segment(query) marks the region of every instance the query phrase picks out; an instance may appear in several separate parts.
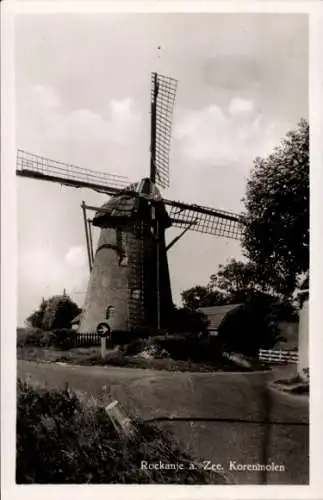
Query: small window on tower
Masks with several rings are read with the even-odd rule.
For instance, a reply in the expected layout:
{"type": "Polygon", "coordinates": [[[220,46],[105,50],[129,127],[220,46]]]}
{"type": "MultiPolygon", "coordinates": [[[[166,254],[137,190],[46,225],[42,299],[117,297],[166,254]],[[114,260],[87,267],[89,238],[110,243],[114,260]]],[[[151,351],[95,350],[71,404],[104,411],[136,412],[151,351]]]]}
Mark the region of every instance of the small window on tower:
{"type": "Polygon", "coordinates": [[[112,318],[110,317],[112,316],[115,309],[114,306],[110,305],[109,305],[106,310],[106,319],[112,318]]]}

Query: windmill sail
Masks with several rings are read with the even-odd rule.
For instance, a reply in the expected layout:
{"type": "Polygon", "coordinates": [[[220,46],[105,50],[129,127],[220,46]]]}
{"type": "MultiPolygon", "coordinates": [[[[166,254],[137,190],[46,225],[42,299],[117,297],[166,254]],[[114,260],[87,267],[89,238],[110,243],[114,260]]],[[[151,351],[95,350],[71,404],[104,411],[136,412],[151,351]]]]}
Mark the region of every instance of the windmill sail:
{"type": "Polygon", "coordinates": [[[161,188],[165,188],[169,186],[169,160],[171,140],[172,121],[172,117],[175,99],[177,84],[176,80],[156,73],[152,73],[151,104],[151,173],[150,177],[153,182],[158,184],[161,188]]]}
{"type": "Polygon", "coordinates": [[[224,237],[232,239],[241,240],[245,224],[242,216],[229,212],[215,209],[195,204],[189,204],[177,201],[164,200],[165,205],[166,205],[174,227],[185,228],[189,225],[189,229],[194,231],[221,237],[224,237]]]}
{"type": "Polygon", "coordinates": [[[18,149],[17,154],[16,175],[41,180],[54,182],[73,187],[79,187],[88,188],[104,192],[111,195],[118,193],[120,189],[124,189],[129,186],[130,182],[126,177],[91,170],[53,160],[18,149]]]}

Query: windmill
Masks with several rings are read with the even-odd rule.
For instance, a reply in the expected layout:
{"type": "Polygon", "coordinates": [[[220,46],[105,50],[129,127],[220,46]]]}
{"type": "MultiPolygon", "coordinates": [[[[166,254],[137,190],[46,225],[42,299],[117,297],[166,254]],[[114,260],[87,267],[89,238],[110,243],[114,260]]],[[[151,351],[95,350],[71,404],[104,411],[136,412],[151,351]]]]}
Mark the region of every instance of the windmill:
{"type": "Polygon", "coordinates": [[[240,240],[243,230],[243,218],[233,213],[206,207],[163,198],[160,190],[169,187],[169,159],[171,138],[172,116],[177,85],[177,80],[152,72],[151,79],[151,125],[150,176],[131,184],[123,177],[89,170],[44,158],[21,150],[17,152],[17,175],[58,183],[77,188],[89,188],[110,196],[109,200],[101,207],[87,205],[83,201],[82,206],[90,272],[90,276],[79,328],[79,332],[92,332],[107,316],[113,330],[126,331],[138,328],[159,329],[167,328],[173,306],[167,256],[167,251],[189,230],[240,240]],[[165,233],[170,226],[181,228],[182,232],[166,246],[165,233]],[[93,250],[92,226],[100,228],[100,234],[95,254],[93,250]],[[93,219],[86,218],[89,211],[94,213],[93,219]]]}

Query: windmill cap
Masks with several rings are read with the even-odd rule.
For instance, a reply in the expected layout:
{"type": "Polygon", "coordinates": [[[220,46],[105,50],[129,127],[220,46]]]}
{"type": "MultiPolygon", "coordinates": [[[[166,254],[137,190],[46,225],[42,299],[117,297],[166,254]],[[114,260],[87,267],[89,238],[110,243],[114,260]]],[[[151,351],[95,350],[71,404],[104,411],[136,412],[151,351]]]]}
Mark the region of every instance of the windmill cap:
{"type": "Polygon", "coordinates": [[[152,182],[150,178],[144,178],[137,184],[137,188],[136,190],[138,194],[144,197],[147,196],[148,199],[152,199],[158,201],[162,201],[162,197],[160,192],[156,185],[152,182]]]}
{"type": "Polygon", "coordinates": [[[164,205],[162,197],[158,188],[149,178],[144,178],[137,183],[131,185],[123,191],[116,195],[112,196],[108,202],[101,207],[104,211],[97,211],[93,219],[93,225],[101,227],[113,227],[124,224],[127,225],[130,221],[138,219],[144,220],[148,220],[150,212],[148,202],[153,200],[156,210],[156,216],[164,227],[169,227],[171,222],[164,205]]]}

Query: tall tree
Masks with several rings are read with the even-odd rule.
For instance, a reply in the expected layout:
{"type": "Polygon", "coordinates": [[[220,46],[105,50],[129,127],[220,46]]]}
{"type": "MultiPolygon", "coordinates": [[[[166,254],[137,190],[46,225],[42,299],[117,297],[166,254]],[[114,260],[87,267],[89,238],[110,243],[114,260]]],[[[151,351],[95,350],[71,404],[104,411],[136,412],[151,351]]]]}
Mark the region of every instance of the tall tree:
{"type": "Polygon", "coordinates": [[[195,310],[201,307],[205,307],[223,304],[226,302],[223,295],[220,291],[216,290],[212,290],[207,286],[202,286],[198,285],[191,288],[182,292],[181,296],[184,307],[193,310],[195,310]]]}
{"type": "Polygon", "coordinates": [[[38,309],[31,314],[26,320],[26,323],[32,327],[42,329],[43,320],[47,305],[47,301],[43,297],[40,305],[38,309]]]}
{"type": "Polygon", "coordinates": [[[69,328],[72,320],[76,316],[82,311],[77,305],[65,292],[61,295],[57,295],[45,300],[43,299],[38,309],[27,318],[26,322],[31,326],[45,330],[69,328]]]}
{"type": "Polygon", "coordinates": [[[244,262],[233,259],[225,265],[219,265],[217,273],[210,276],[208,287],[211,293],[220,292],[225,303],[237,303],[245,300],[252,295],[262,292],[268,293],[272,292],[271,288],[266,282],[262,281],[259,275],[257,267],[253,262],[244,262]]]}
{"type": "Polygon", "coordinates": [[[246,255],[257,267],[257,272],[261,276],[261,280],[266,282],[278,292],[288,296],[292,293],[296,285],[298,275],[306,271],[309,265],[309,126],[307,121],[301,119],[296,130],[291,131],[277,148],[266,158],[256,158],[247,186],[244,202],[246,211],[245,215],[247,224],[243,242],[246,255]]]}
{"type": "Polygon", "coordinates": [[[242,302],[251,296],[261,292],[268,293],[272,292],[271,288],[267,283],[262,282],[258,274],[257,266],[251,262],[244,262],[233,259],[225,265],[219,265],[217,272],[211,275],[207,286],[195,286],[182,292],[181,295],[184,307],[195,310],[201,307],[238,303],[242,302]]]}

